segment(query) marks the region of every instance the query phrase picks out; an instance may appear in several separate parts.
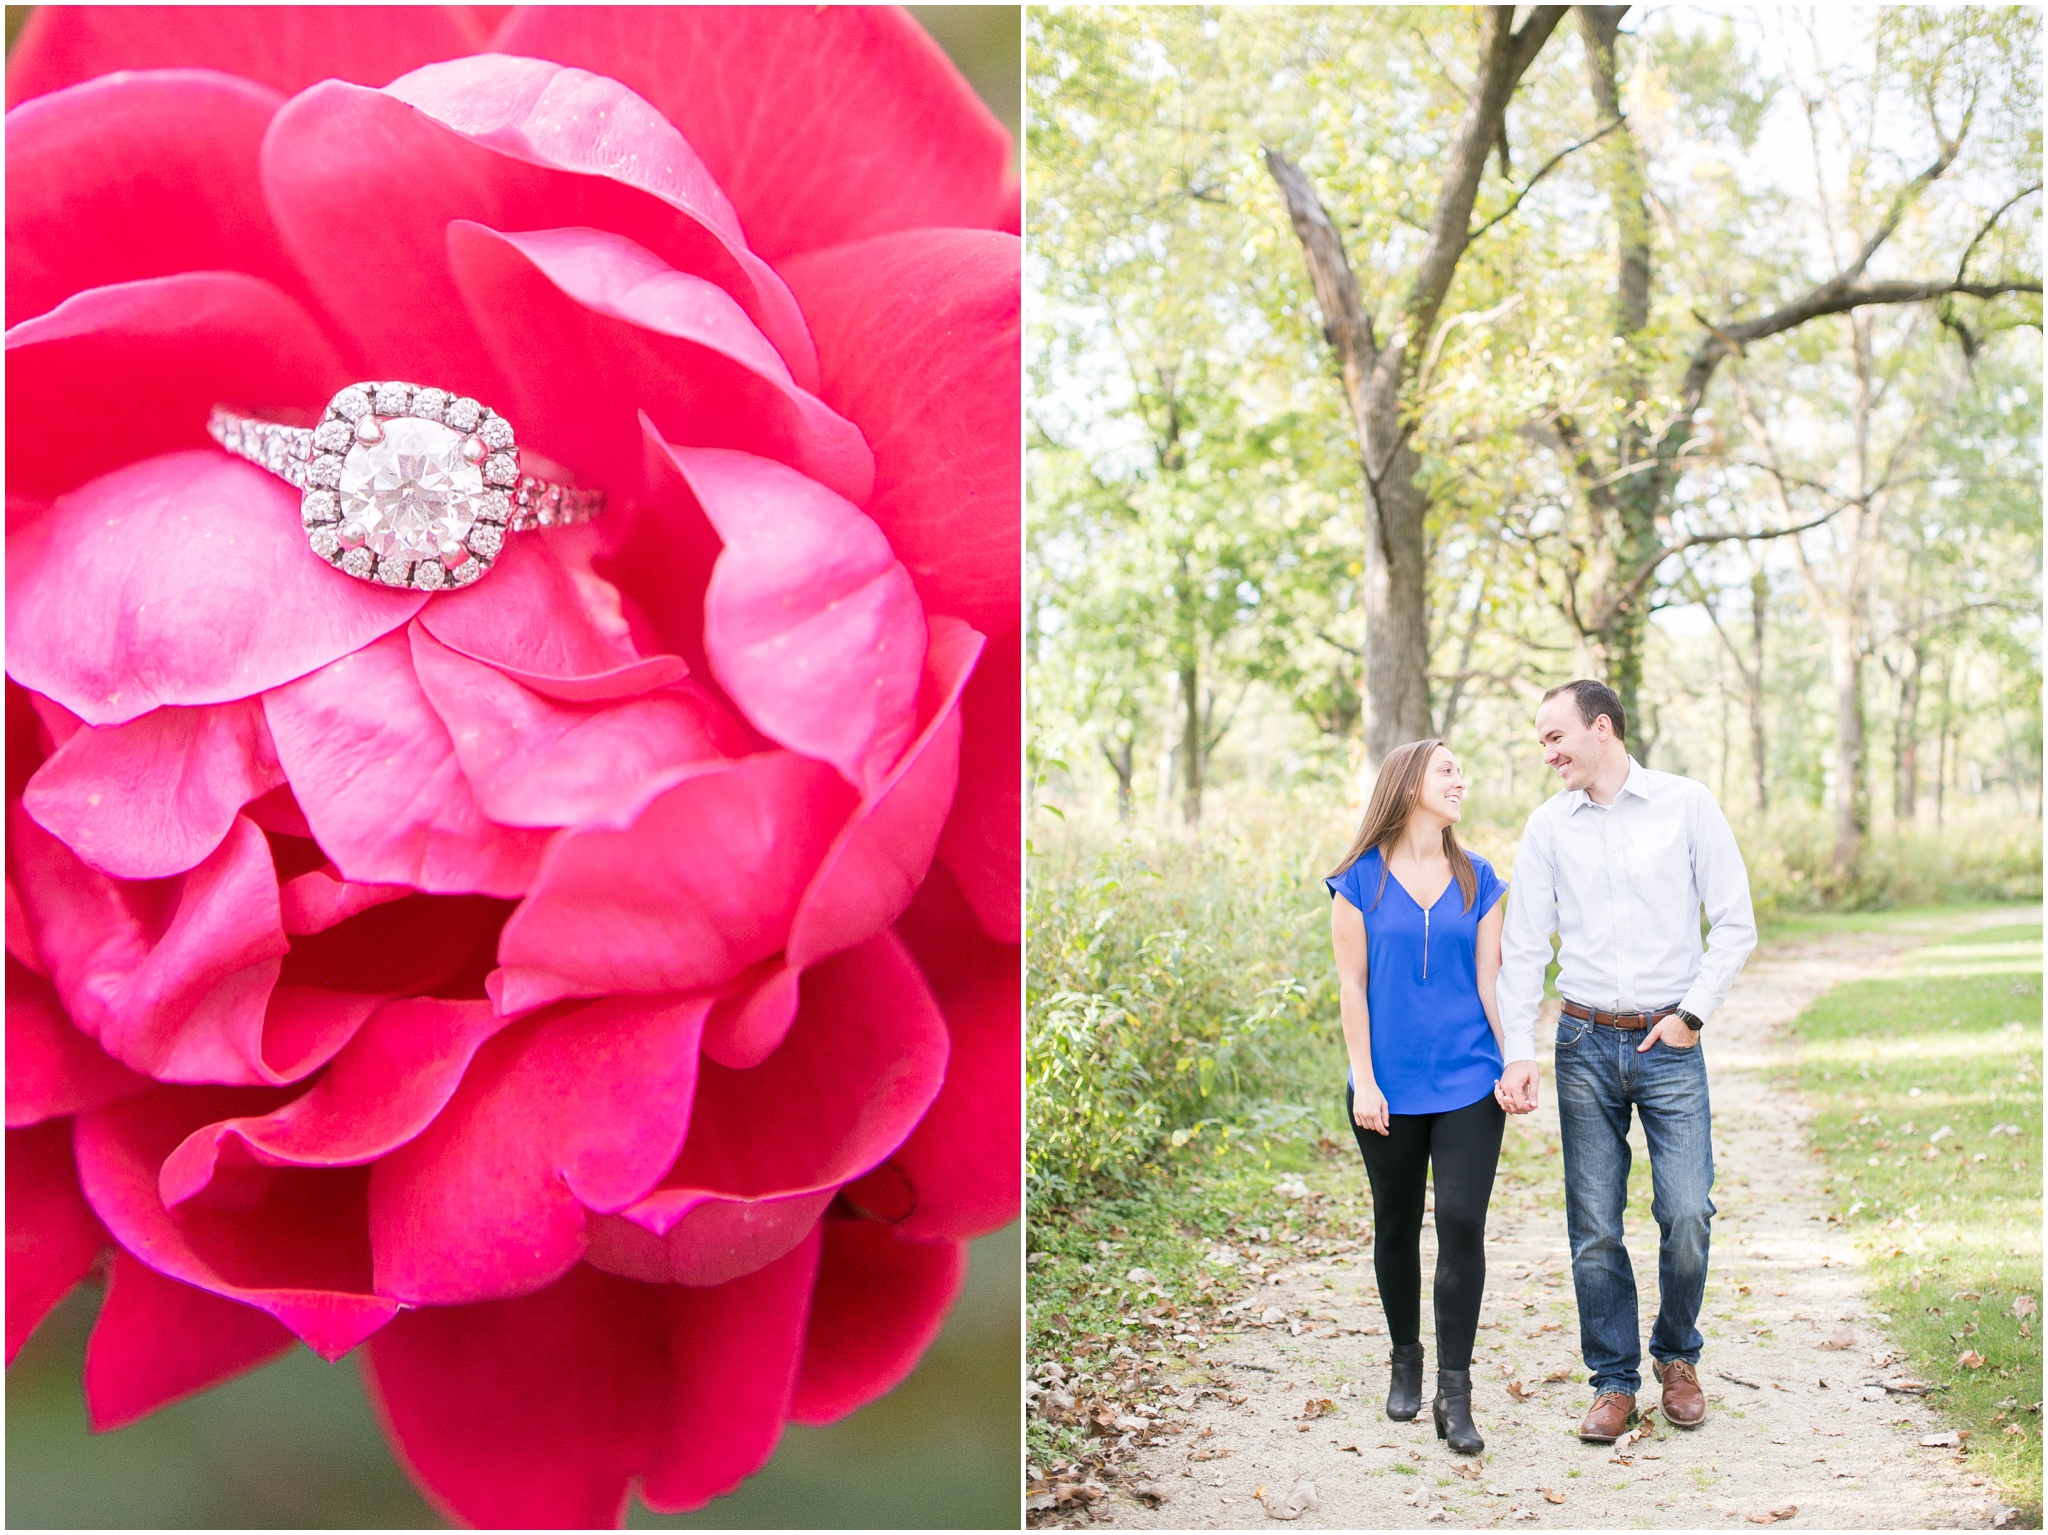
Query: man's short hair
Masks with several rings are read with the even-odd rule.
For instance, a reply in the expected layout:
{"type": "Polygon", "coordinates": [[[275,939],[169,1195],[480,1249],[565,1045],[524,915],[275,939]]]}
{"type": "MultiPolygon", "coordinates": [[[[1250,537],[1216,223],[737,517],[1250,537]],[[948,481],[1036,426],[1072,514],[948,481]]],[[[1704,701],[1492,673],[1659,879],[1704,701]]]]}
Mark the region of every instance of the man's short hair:
{"type": "Polygon", "coordinates": [[[1565,692],[1573,695],[1582,723],[1589,726],[1602,714],[1608,717],[1616,740],[1626,742],[1626,714],[1617,695],[1607,684],[1591,680],[1575,680],[1551,689],[1543,695],[1542,703],[1565,692]]]}

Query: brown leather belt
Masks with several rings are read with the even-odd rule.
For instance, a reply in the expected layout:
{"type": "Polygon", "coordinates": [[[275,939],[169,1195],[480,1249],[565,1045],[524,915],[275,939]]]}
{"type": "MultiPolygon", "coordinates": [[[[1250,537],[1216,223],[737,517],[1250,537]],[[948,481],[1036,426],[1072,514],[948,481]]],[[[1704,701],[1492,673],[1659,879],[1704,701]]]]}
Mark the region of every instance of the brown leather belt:
{"type": "Polygon", "coordinates": [[[1644,1030],[1677,1013],[1679,1008],[1673,1006],[1650,1012],[1610,1013],[1565,1000],[1561,1005],[1561,1011],[1564,1016],[1622,1030],[1644,1030]]]}

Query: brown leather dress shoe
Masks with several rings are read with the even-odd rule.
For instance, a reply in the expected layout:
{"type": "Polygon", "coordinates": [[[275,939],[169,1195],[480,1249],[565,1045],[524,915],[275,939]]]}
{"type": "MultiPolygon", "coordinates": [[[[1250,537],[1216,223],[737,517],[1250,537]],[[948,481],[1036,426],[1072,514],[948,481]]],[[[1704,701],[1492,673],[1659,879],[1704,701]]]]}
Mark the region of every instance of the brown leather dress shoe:
{"type": "Polygon", "coordinates": [[[1704,1421],[1707,1411],[1705,1395],[1698,1381],[1695,1367],[1690,1363],[1674,1360],[1655,1365],[1655,1372],[1662,1385],[1661,1408],[1666,1422],[1680,1428],[1696,1428],[1704,1421]]]}
{"type": "Polygon", "coordinates": [[[1609,1392],[1597,1396],[1580,1426],[1579,1435],[1582,1441],[1611,1444],[1625,1432],[1636,1415],[1634,1394],[1609,1392]]]}

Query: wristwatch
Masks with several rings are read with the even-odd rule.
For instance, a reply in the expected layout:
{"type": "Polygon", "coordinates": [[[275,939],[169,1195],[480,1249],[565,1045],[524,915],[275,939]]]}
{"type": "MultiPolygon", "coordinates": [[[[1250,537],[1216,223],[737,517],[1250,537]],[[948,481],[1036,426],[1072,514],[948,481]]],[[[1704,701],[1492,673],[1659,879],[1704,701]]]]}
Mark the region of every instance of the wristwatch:
{"type": "Polygon", "coordinates": [[[1704,1021],[1683,1008],[1674,1009],[1675,1014],[1685,1023],[1688,1028],[1697,1034],[1703,1031],[1704,1021]]]}

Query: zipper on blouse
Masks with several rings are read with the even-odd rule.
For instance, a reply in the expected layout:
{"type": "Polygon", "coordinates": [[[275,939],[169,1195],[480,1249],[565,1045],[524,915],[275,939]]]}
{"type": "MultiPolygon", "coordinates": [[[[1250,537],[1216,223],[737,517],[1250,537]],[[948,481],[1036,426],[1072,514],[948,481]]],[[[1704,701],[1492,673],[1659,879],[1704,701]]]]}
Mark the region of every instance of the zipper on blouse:
{"type": "Polygon", "coordinates": [[[1426,982],[1428,976],[1429,944],[1430,914],[1428,908],[1424,908],[1423,912],[1425,929],[1422,977],[1426,982]]]}

